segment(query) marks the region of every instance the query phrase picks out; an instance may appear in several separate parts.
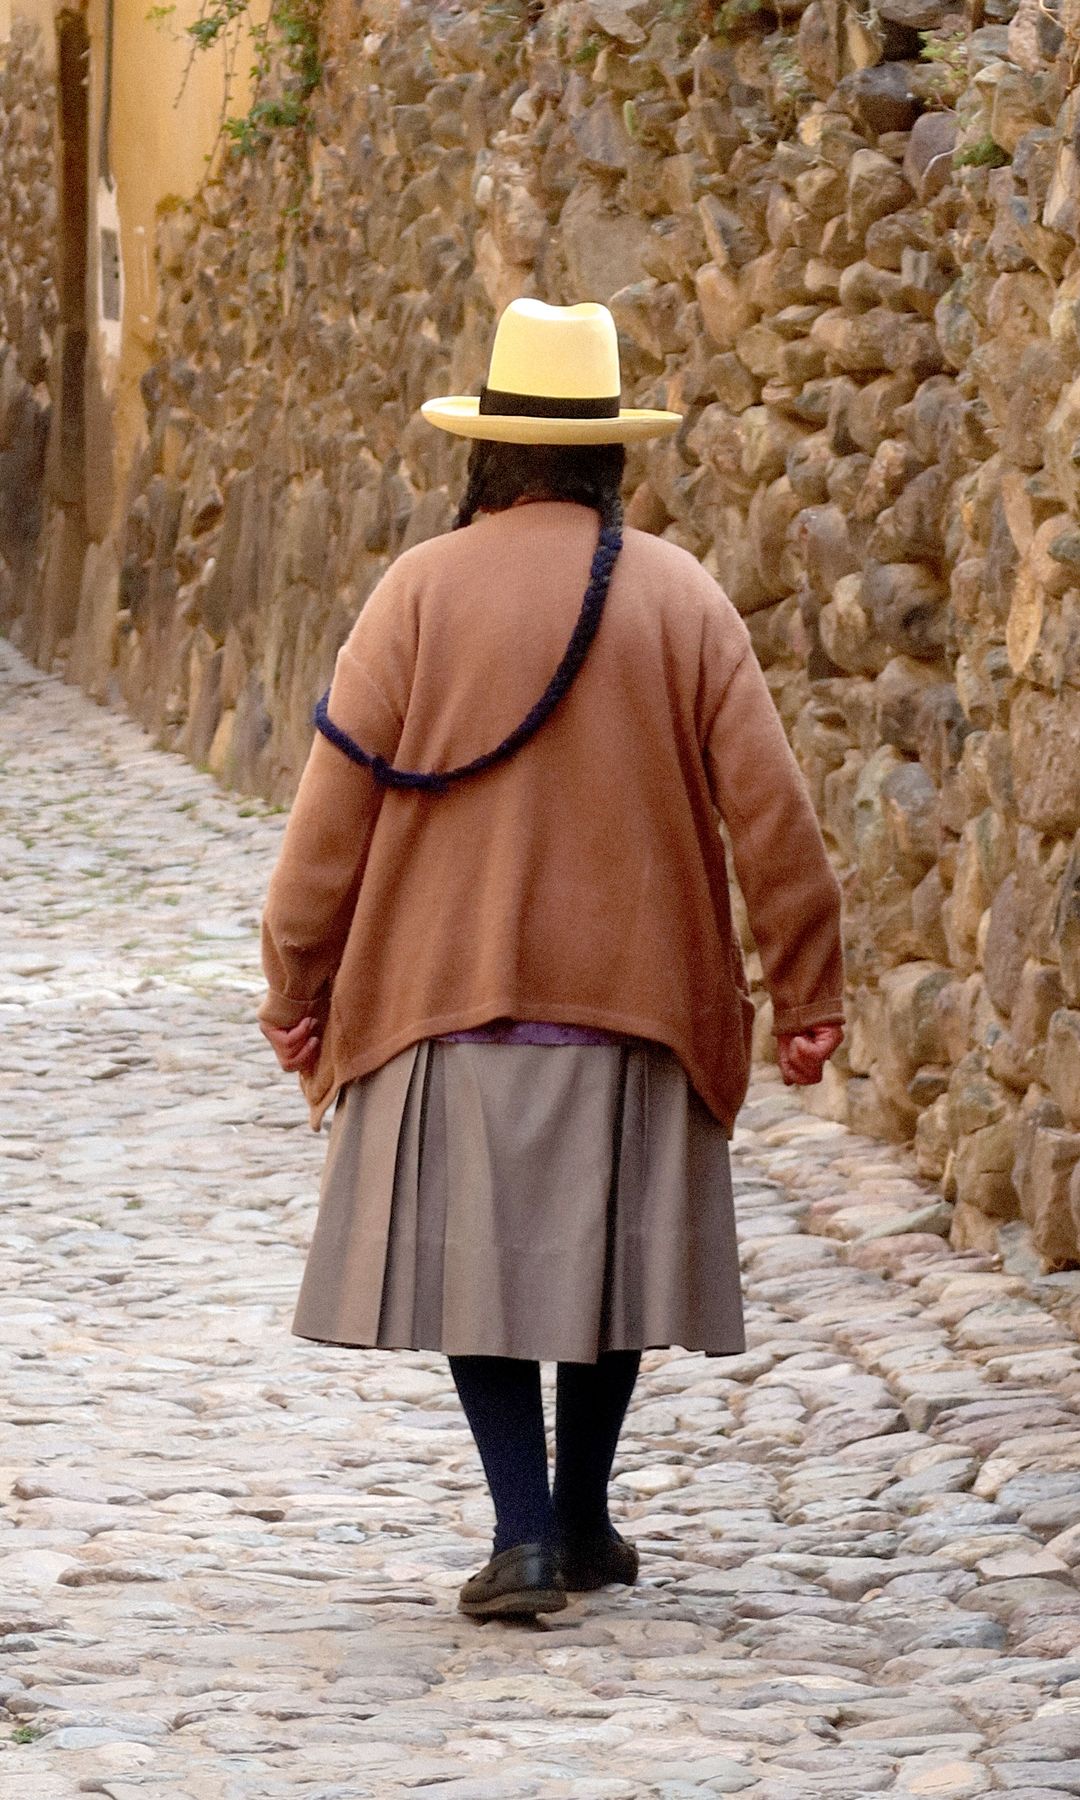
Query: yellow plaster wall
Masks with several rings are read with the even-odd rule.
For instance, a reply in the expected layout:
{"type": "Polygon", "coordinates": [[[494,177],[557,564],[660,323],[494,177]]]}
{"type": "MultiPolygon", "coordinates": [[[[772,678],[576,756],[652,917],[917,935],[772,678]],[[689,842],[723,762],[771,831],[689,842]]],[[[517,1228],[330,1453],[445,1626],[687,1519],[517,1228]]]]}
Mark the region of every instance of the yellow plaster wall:
{"type": "MultiPolygon", "coordinates": [[[[129,468],[134,447],[144,428],[144,410],[138,382],[150,363],[158,296],[153,247],[159,208],[172,200],[190,198],[214,164],[225,97],[226,71],[224,49],[198,50],[193,58],[185,27],[199,16],[199,0],[179,0],[170,18],[157,24],[148,19],[149,0],[116,0],[109,158],[119,207],[124,283],[123,331],[118,364],[100,370],[112,417],[112,466],[118,473],[129,468]]],[[[104,49],[105,0],[89,0],[89,18],[94,75],[94,119],[100,119],[104,49]]],[[[227,111],[245,111],[250,97],[250,46],[245,42],[238,52],[227,111]]],[[[108,510],[115,511],[123,496],[116,490],[108,510]]],[[[96,153],[97,129],[92,132],[92,150],[96,153]]]]}
{"type": "MultiPolygon", "coordinates": [[[[168,17],[155,23],[147,18],[151,0],[115,0],[109,162],[118,204],[124,281],[124,304],[119,356],[107,356],[95,330],[98,304],[97,227],[94,212],[105,62],[106,0],[0,0],[0,43],[9,36],[14,19],[29,19],[39,27],[45,60],[55,68],[56,16],[62,9],[85,10],[90,41],[90,223],[88,316],[91,338],[87,401],[89,426],[88,501],[92,536],[102,537],[119,518],[125,473],[145,424],[139,382],[151,359],[158,298],[154,250],[159,209],[173,200],[191,198],[220,154],[219,126],[226,103],[225,47],[195,53],[185,28],[200,15],[200,0],[179,0],[168,17]]],[[[226,110],[239,114],[250,104],[250,40],[239,46],[226,110]]],[[[253,0],[253,14],[264,19],[271,0],[253,0]]]]}
{"type": "MultiPolygon", "coordinates": [[[[184,27],[199,16],[199,0],[180,0],[172,17],[158,25],[147,19],[143,0],[117,0],[115,26],[110,158],[119,198],[126,282],[125,335],[148,343],[153,324],[157,292],[138,233],[142,231],[151,250],[157,207],[172,197],[190,198],[204,177],[217,140],[224,99],[225,69],[223,51],[198,51],[193,59],[184,27]]],[[[250,53],[240,49],[229,111],[244,111],[248,103],[250,53]]],[[[96,59],[101,53],[105,0],[91,0],[91,37],[96,59]]]]}
{"type": "MultiPolygon", "coordinates": [[[[0,0],[0,43],[9,36],[14,19],[29,19],[39,27],[45,60],[55,68],[56,16],[62,9],[85,10],[90,41],[90,223],[88,316],[91,338],[87,401],[89,434],[87,495],[92,536],[102,537],[118,519],[123,497],[123,477],[145,425],[139,382],[151,359],[158,295],[154,250],[157,219],[163,204],[192,197],[220,154],[219,126],[226,103],[226,60],[224,47],[195,53],[185,28],[200,15],[200,0],[178,0],[170,16],[156,23],[147,18],[151,0],[115,0],[109,162],[118,205],[124,281],[124,305],[119,356],[109,358],[95,332],[98,302],[96,199],[98,149],[104,89],[106,0],[0,0]]],[[[227,111],[241,113],[250,104],[250,41],[243,41],[237,52],[227,111]]],[[[253,0],[254,16],[264,19],[271,0],[253,0]]]]}

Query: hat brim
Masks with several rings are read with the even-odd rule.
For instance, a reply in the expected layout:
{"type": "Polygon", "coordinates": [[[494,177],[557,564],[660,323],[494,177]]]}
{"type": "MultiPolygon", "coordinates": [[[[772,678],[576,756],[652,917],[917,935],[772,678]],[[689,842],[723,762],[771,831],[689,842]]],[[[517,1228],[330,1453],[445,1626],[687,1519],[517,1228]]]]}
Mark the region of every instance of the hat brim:
{"type": "Polygon", "coordinates": [[[665,436],[674,433],[683,422],[682,414],[651,409],[622,409],[617,417],[602,419],[554,418],[526,415],[480,414],[477,396],[455,396],[430,400],[422,405],[421,413],[429,423],[452,434],[475,439],[536,445],[624,443],[653,436],[665,436]]]}

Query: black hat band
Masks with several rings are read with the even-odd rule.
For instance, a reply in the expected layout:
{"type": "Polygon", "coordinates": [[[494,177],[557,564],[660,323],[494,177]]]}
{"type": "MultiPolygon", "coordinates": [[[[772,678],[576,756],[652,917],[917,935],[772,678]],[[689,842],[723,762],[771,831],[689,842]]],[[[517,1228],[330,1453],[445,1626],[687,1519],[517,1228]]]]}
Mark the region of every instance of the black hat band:
{"type": "Polygon", "coordinates": [[[482,386],[479,399],[479,414],[564,419],[598,420],[619,418],[622,397],[571,399],[515,393],[482,386]]]}

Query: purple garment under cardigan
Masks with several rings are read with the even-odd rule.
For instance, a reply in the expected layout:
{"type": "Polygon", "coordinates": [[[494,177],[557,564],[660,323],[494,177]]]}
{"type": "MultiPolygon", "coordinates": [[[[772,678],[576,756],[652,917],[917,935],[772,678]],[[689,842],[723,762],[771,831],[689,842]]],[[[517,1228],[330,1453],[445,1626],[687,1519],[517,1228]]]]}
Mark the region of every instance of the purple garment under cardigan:
{"type": "Polygon", "coordinates": [[[444,1035],[436,1041],[451,1043],[480,1043],[553,1046],[574,1045],[617,1045],[638,1041],[603,1029],[545,1022],[496,1020],[485,1025],[444,1035]]]}

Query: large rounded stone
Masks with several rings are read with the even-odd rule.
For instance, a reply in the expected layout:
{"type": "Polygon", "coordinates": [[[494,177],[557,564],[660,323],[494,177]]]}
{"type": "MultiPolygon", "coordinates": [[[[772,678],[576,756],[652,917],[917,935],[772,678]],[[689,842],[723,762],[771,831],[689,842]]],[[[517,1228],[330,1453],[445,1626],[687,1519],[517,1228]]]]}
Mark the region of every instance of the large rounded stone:
{"type": "Polygon", "coordinates": [[[1068,237],[1075,238],[1080,229],[1080,162],[1077,155],[1077,132],[1080,125],[1080,93],[1074,88],[1067,98],[1058,122],[1059,146],[1052,181],[1046,197],[1042,220],[1045,226],[1068,237]]]}
{"type": "MultiPolygon", "coordinates": [[[[928,694],[941,680],[931,665],[906,656],[890,658],[874,688],[877,733],[883,742],[892,744],[908,755],[918,755],[923,745],[925,730],[923,707],[928,694]]],[[[936,783],[927,775],[928,784],[936,790],[936,783]]]]}
{"type": "Polygon", "coordinates": [[[747,478],[756,483],[771,483],[784,473],[789,454],[806,434],[796,422],[785,419],[766,406],[748,408],[739,421],[742,471],[747,478]]]}
{"type": "Polygon", "coordinates": [[[950,971],[925,962],[914,961],[884,972],[879,985],[883,1000],[883,1037],[878,1047],[880,1057],[906,1090],[911,1079],[922,1065],[942,1063],[945,1057],[938,1003],[940,994],[954,979],[950,971]]]}
{"type": "Polygon", "coordinates": [[[1059,959],[1063,991],[1070,1005],[1080,1006],[1080,832],[1072,845],[1071,854],[1060,883],[1053,926],[1053,947],[1059,959]]]}
{"type": "MultiPolygon", "coordinates": [[[[902,431],[901,412],[912,401],[916,388],[916,380],[911,371],[895,371],[879,376],[851,395],[846,411],[847,429],[856,447],[873,457],[883,440],[896,440],[902,431]]],[[[921,461],[930,460],[915,450],[921,461]]]]}
{"type": "Polygon", "coordinates": [[[874,675],[884,667],[888,654],[887,649],[875,635],[868,613],[861,604],[862,576],[858,572],[845,576],[835,584],[831,600],[824,605],[819,616],[818,627],[822,643],[831,661],[839,668],[853,675],[862,674],[874,675]]]}
{"type": "Polygon", "coordinates": [[[863,589],[865,601],[878,633],[898,652],[927,660],[937,660],[948,642],[949,625],[946,596],[938,577],[923,565],[906,563],[872,564],[866,570],[863,589]]]}
{"type": "Polygon", "coordinates": [[[1070,1126],[1080,1128],[1080,1011],[1060,1009],[1051,1014],[1043,1060],[1043,1079],[1070,1126]]]}
{"type": "Polygon", "coordinates": [[[1020,0],[1009,26],[1008,51],[1010,59],[1019,67],[1036,74],[1056,59],[1064,42],[1064,34],[1051,9],[1043,0],[1020,0]]]}
{"type": "Polygon", "coordinates": [[[1026,955],[1026,936],[1023,913],[1018,900],[1016,877],[1010,873],[1000,885],[991,903],[990,920],[983,956],[984,976],[988,992],[998,1010],[1007,1017],[1011,1012],[1026,955]]]}
{"type": "Polygon", "coordinates": [[[1034,1244],[1049,1269],[1074,1267],[1080,1259],[1077,1228],[1070,1206],[1070,1179],[1080,1160],[1080,1133],[1070,1132],[1039,1123],[1036,1117],[1020,1120],[1017,1131],[1017,1152],[1013,1175],[1023,1216],[1032,1229],[1034,1244]]]}
{"type": "Polygon", "coordinates": [[[881,787],[886,826],[893,845],[894,862],[900,874],[914,885],[922,879],[938,854],[940,834],[938,792],[920,763],[907,763],[889,773],[881,787]]]}
{"type": "Polygon", "coordinates": [[[889,835],[885,820],[882,787],[889,774],[904,761],[892,746],[886,745],[879,748],[867,761],[859,773],[853,797],[853,819],[854,847],[863,881],[869,888],[889,871],[891,864],[889,835]]]}
{"type": "Polygon", "coordinates": [[[869,554],[883,561],[917,562],[937,565],[946,561],[942,529],[948,486],[944,472],[939,467],[932,467],[917,475],[903,488],[887,513],[881,517],[869,546],[869,554]]]}
{"type": "Polygon", "coordinates": [[[623,211],[609,200],[594,181],[584,178],[572,189],[559,218],[559,236],[572,291],[606,302],[612,294],[640,279],[644,273],[642,258],[650,227],[645,219],[623,211]]]}
{"type": "Polygon", "coordinates": [[[1021,1054],[1030,1058],[1036,1052],[1040,1058],[1049,1027],[1050,1017],[1061,1007],[1064,997],[1058,969],[1029,956],[1022,969],[1012,1010],[1011,1033],[1021,1054]]]}
{"type": "Polygon", "coordinates": [[[859,127],[869,135],[877,136],[910,130],[923,108],[923,103],[914,92],[906,65],[902,63],[887,63],[874,67],[861,69],[845,77],[837,86],[836,97],[859,127]]]}
{"type": "Polygon", "coordinates": [[[837,370],[859,374],[870,374],[888,369],[893,339],[897,329],[896,316],[882,308],[872,308],[860,314],[837,307],[821,315],[811,329],[811,338],[824,352],[830,362],[837,370]]]}
{"type": "Polygon", "coordinates": [[[759,487],[751,502],[747,522],[756,568],[763,590],[779,600],[792,592],[798,581],[798,568],[795,547],[789,540],[789,530],[800,511],[799,500],[783,474],[766,487],[759,487]]]}
{"type": "Polygon", "coordinates": [[[1011,1174],[1015,1158],[1016,1122],[1013,1113],[1008,1113],[996,1122],[959,1138],[955,1150],[953,1173],[958,1200],[993,1218],[1008,1219],[1018,1217],[1019,1202],[1011,1174]]]}
{"type": "Polygon", "coordinates": [[[949,1150],[946,1120],[947,1096],[942,1094],[920,1114],[915,1134],[915,1154],[917,1171],[926,1179],[938,1182],[944,1174],[949,1150]]]}
{"type": "Polygon", "coordinates": [[[870,148],[856,151],[849,166],[847,192],[847,215],[849,227],[856,238],[862,239],[873,222],[887,214],[898,211],[910,203],[913,197],[911,187],[892,159],[870,148]]]}
{"type": "MultiPolygon", "coordinates": [[[[866,476],[855,503],[854,514],[859,520],[869,523],[880,520],[881,515],[894,503],[919,468],[919,463],[907,441],[902,438],[887,438],[876,445],[866,476]]],[[[909,560],[905,558],[876,555],[872,547],[867,553],[879,562],[909,560]]]]}
{"type": "Polygon", "coordinates": [[[797,42],[799,61],[813,91],[820,100],[828,100],[839,78],[841,57],[837,13],[837,9],[825,5],[822,0],[811,0],[800,20],[797,42]]]}
{"type": "Polygon", "coordinates": [[[604,174],[623,174],[628,166],[630,144],[622,114],[610,94],[604,94],[571,123],[580,159],[586,168],[604,174]]]}
{"type": "Polygon", "coordinates": [[[1080,689],[1065,689],[1055,697],[1033,688],[1023,688],[1012,706],[1009,727],[1016,801],[1020,819],[1041,831],[1064,834],[1080,829],[1080,689]]]}
{"type": "Polygon", "coordinates": [[[753,325],[758,316],[758,311],[748,298],[735,274],[712,263],[702,265],[695,275],[694,284],[704,326],[713,344],[722,351],[738,351],[741,335],[753,325]]]}
{"type": "Polygon", "coordinates": [[[942,924],[942,910],[944,891],[940,867],[935,863],[913,890],[911,896],[911,913],[915,952],[918,956],[942,963],[948,959],[948,945],[942,924]]]}
{"type": "MultiPolygon", "coordinates": [[[[926,112],[916,120],[911,130],[903,165],[903,174],[921,201],[927,202],[939,194],[952,178],[952,159],[958,132],[957,116],[949,111],[926,112]]],[[[923,0],[914,0],[914,4],[921,4],[923,0]]]]}
{"type": "MultiPolygon", "coordinates": [[[[1072,510],[1080,503],[1080,380],[1076,380],[1063,391],[1046,427],[1046,465],[1059,498],[1072,510]]],[[[1077,228],[1080,232],[1080,211],[1078,211],[1077,228]]]]}
{"type": "Polygon", "coordinates": [[[793,534],[811,591],[824,600],[833,592],[840,581],[857,570],[859,559],[852,542],[845,513],[835,505],[805,507],[798,515],[793,534]]]}

